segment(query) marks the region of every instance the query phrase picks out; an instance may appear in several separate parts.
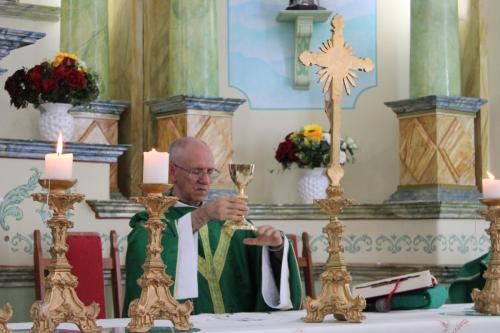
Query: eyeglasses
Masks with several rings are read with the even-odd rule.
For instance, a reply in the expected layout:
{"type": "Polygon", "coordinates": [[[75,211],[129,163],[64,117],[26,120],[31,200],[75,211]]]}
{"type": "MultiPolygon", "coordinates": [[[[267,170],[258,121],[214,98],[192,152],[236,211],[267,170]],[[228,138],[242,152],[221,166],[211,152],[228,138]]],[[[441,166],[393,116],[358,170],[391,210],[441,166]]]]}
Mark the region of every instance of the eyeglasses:
{"type": "Polygon", "coordinates": [[[206,173],[211,181],[213,181],[219,177],[220,173],[220,171],[214,168],[206,168],[208,169],[200,168],[196,168],[188,169],[180,166],[174,163],[172,163],[175,167],[185,172],[190,176],[193,178],[199,178],[205,175],[206,173]]]}

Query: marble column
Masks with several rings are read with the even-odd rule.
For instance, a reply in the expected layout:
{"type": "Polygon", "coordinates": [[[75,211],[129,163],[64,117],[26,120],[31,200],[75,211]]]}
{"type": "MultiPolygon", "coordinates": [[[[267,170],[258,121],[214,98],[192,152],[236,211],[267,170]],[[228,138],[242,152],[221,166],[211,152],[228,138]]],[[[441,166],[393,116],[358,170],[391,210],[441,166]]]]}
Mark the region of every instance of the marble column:
{"type": "Polygon", "coordinates": [[[100,86],[100,98],[105,99],[109,98],[109,66],[108,43],[108,0],[61,0],[61,19],[60,50],[64,52],[74,53],[92,70],[99,74],[100,86]]]}
{"type": "Polygon", "coordinates": [[[458,29],[458,9],[457,0],[411,0],[411,34],[410,57],[410,98],[415,98],[430,95],[461,96],[460,59],[458,29]]]}
{"type": "Polygon", "coordinates": [[[169,53],[166,72],[168,81],[167,96],[182,94],[201,96],[218,96],[219,92],[218,69],[218,57],[216,7],[215,0],[200,0],[196,1],[170,0],[169,18],[168,25],[169,29],[168,46],[169,53]]]}

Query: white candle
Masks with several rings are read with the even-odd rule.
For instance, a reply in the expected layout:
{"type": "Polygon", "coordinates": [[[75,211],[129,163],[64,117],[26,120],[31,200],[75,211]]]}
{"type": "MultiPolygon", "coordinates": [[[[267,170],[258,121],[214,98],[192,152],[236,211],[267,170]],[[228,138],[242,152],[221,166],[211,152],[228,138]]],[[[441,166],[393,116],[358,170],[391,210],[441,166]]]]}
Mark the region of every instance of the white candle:
{"type": "Polygon", "coordinates": [[[166,152],[157,152],[154,148],[149,152],[144,152],[143,177],[143,183],[146,184],[150,183],[161,184],[168,184],[169,158],[169,154],[166,152]]]}
{"type": "Polygon", "coordinates": [[[493,174],[491,174],[488,170],[488,175],[489,179],[483,179],[482,182],[483,194],[483,198],[500,198],[500,180],[495,179],[493,174]]]}
{"type": "Polygon", "coordinates": [[[57,143],[56,153],[50,153],[45,155],[45,179],[51,179],[68,180],[72,179],[73,154],[62,154],[62,136],[60,132],[57,143]]]}

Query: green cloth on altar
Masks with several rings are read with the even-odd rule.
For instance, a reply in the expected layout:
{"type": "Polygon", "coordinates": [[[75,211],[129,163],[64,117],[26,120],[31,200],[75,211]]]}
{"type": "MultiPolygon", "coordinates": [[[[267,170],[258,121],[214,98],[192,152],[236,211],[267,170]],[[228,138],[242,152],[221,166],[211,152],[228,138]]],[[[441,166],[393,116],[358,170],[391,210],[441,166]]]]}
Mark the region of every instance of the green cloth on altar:
{"type": "Polygon", "coordinates": [[[449,290],[450,302],[453,303],[472,303],[471,292],[474,288],[482,289],[484,287],[485,281],[483,274],[486,270],[492,254],[489,252],[480,257],[462,266],[458,272],[455,280],[450,286],[449,290]]]}
{"type": "Polygon", "coordinates": [[[393,296],[390,302],[390,306],[391,310],[400,310],[423,309],[437,308],[443,305],[448,297],[448,292],[446,288],[439,284],[437,286],[430,288],[422,289],[393,295],[393,296]]]}
{"type": "MultiPolygon", "coordinates": [[[[198,245],[198,298],[193,299],[194,307],[193,314],[206,313],[221,313],[268,311],[274,310],[265,303],[261,291],[262,273],[261,269],[262,259],[262,246],[248,246],[243,243],[243,239],[256,237],[252,231],[223,228],[224,221],[211,221],[199,230],[198,245]]],[[[146,212],[140,212],[133,217],[129,224],[132,229],[128,236],[128,245],[126,259],[126,287],[123,311],[124,317],[128,317],[128,308],[131,301],[140,297],[141,289],[136,282],[143,273],[143,266],[146,256],[146,249],[148,234],[144,226],[148,216],[146,212]]],[[[162,243],[163,249],[162,258],[166,266],[166,273],[174,280],[176,275],[178,241],[177,222],[179,218],[193,210],[193,207],[171,207],[161,220],[167,225],[163,232],[162,243]]],[[[288,257],[290,293],[293,309],[298,309],[300,305],[302,292],[299,272],[295,256],[291,244],[288,257]]],[[[173,296],[174,285],[170,289],[173,296]]]]}

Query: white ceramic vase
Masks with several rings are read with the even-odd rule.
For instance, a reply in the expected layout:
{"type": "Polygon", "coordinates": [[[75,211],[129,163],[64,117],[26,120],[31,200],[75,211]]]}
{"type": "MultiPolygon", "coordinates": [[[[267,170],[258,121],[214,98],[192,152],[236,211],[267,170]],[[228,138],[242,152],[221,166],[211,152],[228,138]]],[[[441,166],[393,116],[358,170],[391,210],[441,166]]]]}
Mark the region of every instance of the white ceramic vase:
{"type": "Polygon", "coordinates": [[[68,113],[72,106],[71,104],[61,103],[43,103],[37,108],[40,110],[39,129],[42,140],[52,141],[56,141],[60,130],[62,134],[63,141],[68,142],[72,140],[74,129],[74,119],[72,115],[68,113]]]}
{"type": "Polygon", "coordinates": [[[314,168],[312,169],[303,169],[303,174],[298,182],[298,188],[300,197],[303,203],[308,204],[312,204],[314,199],[321,199],[326,198],[326,190],[329,184],[328,178],[325,174],[325,168],[314,168]]]}

